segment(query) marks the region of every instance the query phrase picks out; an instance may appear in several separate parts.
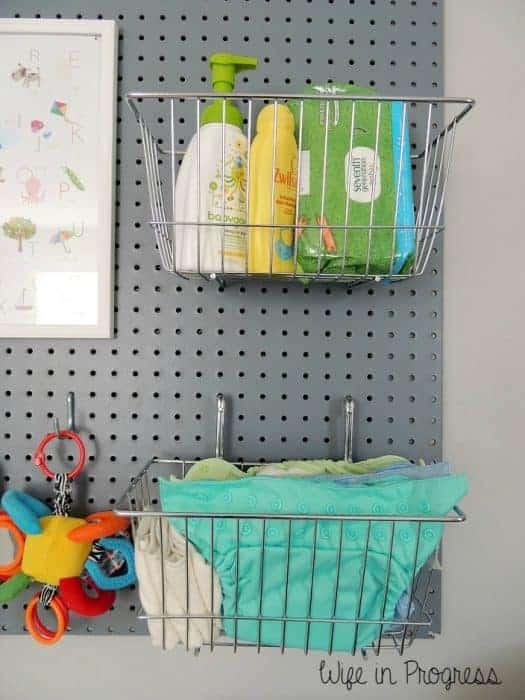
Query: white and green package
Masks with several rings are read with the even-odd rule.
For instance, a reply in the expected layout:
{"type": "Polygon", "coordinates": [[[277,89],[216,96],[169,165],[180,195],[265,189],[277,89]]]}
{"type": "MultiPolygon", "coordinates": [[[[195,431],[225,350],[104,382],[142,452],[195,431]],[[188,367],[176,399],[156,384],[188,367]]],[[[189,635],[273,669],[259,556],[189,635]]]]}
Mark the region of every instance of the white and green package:
{"type": "MultiPolygon", "coordinates": [[[[376,95],[372,89],[335,83],[329,85],[306,88],[305,94],[327,94],[327,99],[303,100],[300,181],[298,207],[297,258],[298,270],[307,273],[393,275],[408,271],[413,261],[415,240],[408,118],[403,116],[403,103],[395,101],[332,100],[333,95],[376,95]]],[[[295,115],[296,125],[300,123],[300,101],[294,100],[288,103],[295,115]]]]}

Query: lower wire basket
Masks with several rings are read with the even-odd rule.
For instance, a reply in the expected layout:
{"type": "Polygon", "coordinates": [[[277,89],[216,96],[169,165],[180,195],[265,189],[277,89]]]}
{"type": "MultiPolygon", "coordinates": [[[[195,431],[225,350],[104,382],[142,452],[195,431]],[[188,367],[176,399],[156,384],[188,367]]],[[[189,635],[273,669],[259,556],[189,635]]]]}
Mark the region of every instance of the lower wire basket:
{"type": "MultiPolygon", "coordinates": [[[[196,651],[203,647],[230,647],[235,651],[240,647],[276,647],[282,650],[301,647],[305,653],[312,651],[379,654],[385,648],[395,649],[401,656],[416,638],[432,636],[435,583],[440,574],[439,547],[429,547],[428,540],[432,527],[441,534],[442,525],[465,522],[466,515],[457,506],[445,516],[363,514],[345,515],[321,513],[287,514],[273,508],[264,513],[228,512],[170,512],[161,510],[159,488],[162,479],[184,478],[194,461],[154,459],[134,478],[115,511],[132,519],[142,609],[138,617],[146,620],[154,645],[167,649],[178,647],[196,651]],[[410,529],[410,555],[405,547],[400,568],[399,543],[410,529]],[[220,542],[230,541],[229,551],[221,551],[220,542]]],[[[345,457],[350,458],[352,445],[353,401],[348,397],[345,401],[345,457]]],[[[224,399],[219,395],[216,455],[222,457],[224,399]]],[[[244,471],[254,464],[238,464],[244,471]]]]}

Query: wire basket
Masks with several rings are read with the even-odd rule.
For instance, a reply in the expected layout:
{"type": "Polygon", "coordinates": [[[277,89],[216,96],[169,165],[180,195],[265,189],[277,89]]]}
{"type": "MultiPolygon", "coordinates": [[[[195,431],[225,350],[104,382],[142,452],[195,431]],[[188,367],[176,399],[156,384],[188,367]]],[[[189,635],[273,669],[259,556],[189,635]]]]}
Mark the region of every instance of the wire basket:
{"type": "MultiPolygon", "coordinates": [[[[255,647],[259,653],[262,647],[278,647],[283,653],[287,647],[287,630],[292,625],[303,624],[305,629],[303,650],[307,655],[311,649],[311,630],[320,624],[329,631],[325,651],[330,654],[334,651],[334,637],[345,633],[344,651],[366,653],[369,648],[377,655],[385,648],[396,649],[401,656],[417,637],[431,637],[435,612],[433,597],[440,567],[438,550],[417,572],[418,552],[425,525],[439,523],[448,524],[465,522],[466,517],[458,506],[445,517],[399,515],[331,515],[326,513],[297,515],[269,512],[265,514],[165,512],[160,508],[159,479],[174,475],[182,479],[194,461],[155,458],[132,480],[129,487],[116,506],[115,513],[131,517],[134,534],[144,519],[156,521],[160,537],[160,551],[165,552],[164,544],[169,536],[169,518],[177,518],[185,535],[185,560],[183,608],[175,613],[169,609],[166,579],[167,559],[159,556],[160,603],[158,612],[148,614],[142,610],[138,617],[160,627],[162,649],[166,647],[167,626],[174,620],[182,629],[179,646],[198,651],[190,641],[192,624],[206,624],[206,639],[201,643],[212,651],[217,647],[231,647],[235,653],[239,647],[255,647]],[[188,534],[191,522],[206,522],[211,546],[210,571],[214,572],[213,542],[220,526],[229,521],[236,533],[235,560],[232,565],[235,572],[235,596],[239,596],[240,534],[242,527],[249,523],[251,528],[260,528],[261,538],[259,547],[261,567],[254,575],[258,579],[259,597],[256,614],[248,615],[238,612],[237,597],[232,614],[216,609],[217,584],[213,573],[209,575],[209,611],[192,611],[188,549],[188,534]],[[409,521],[417,532],[409,586],[405,594],[404,613],[389,619],[385,615],[390,579],[396,529],[409,521]],[[313,528],[310,572],[304,584],[308,591],[308,614],[299,617],[288,613],[291,539],[293,529],[306,523],[313,528]],[[288,531],[288,538],[284,553],[282,615],[265,615],[263,602],[265,553],[267,548],[266,532],[269,524],[277,521],[288,531]],[[339,526],[338,557],[333,572],[333,602],[330,615],[316,616],[312,607],[315,568],[321,528],[326,524],[339,526]],[[389,531],[389,547],[385,564],[382,616],[369,620],[361,612],[372,528],[379,523],[389,531]],[[343,571],[341,554],[344,528],[349,523],[358,523],[366,531],[362,573],[343,571]],[[338,594],[342,582],[348,574],[360,577],[357,615],[351,616],[338,614],[338,594]],[[373,624],[376,635],[374,641],[364,647],[358,643],[359,628],[373,624]],[[265,645],[261,631],[268,623],[280,626],[279,640],[265,645]],[[246,623],[257,626],[257,638],[246,641],[238,631],[246,623]],[[228,636],[221,631],[227,622],[234,633],[228,636]]],[[[354,404],[350,396],[344,400],[345,422],[345,461],[352,456],[354,404]]],[[[218,394],[216,457],[223,457],[224,397],[218,394]]],[[[244,470],[255,465],[243,463],[236,466],[244,470]]]]}
{"type": "Polygon", "coordinates": [[[140,127],[151,212],[151,221],[163,268],[184,278],[197,276],[221,281],[254,277],[288,280],[342,282],[350,285],[365,281],[400,280],[423,274],[433,252],[436,235],[443,230],[443,212],[457,126],[475,103],[469,98],[385,97],[381,96],[338,94],[319,95],[180,93],[130,93],[125,97],[140,127]],[[299,205],[295,205],[295,220],[286,224],[276,221],[274,176],[276,157],[278,106],[291,101],[296,105],[297,177],[300,182],[307,158],[303,142],[305,105],[317,102],[324,116],[322,168],[317,181],[321,199],[319,216],[306,225],[311,239],[307,266],[303,265],[298,243],[306,230],[299,205]],[[176,185],[189,127],[195,135],[197,159],[192,186],[196,193],[201,192],[201,163],[203,156],[199,126],[204,106],[214,100],[222,101],[221,172],[217,172],[218,188],[213,195],[218,214],[213,221],[203,218],[199,194],[198,213],[191,222],[181,219],[176,206],[176,185]],[[262,106],[274,104],[274,133],[271,175],[268,187],[272,200],[270,221],[253,221],[250,212],[250,154],[257,114],[262,106]],[[243,111],[247,143],[242,184],[244,213],[234,222],[228,214],[225,180],[226,99],[235,101],[243,111]],[[329,143],[329,126],[345,102],[349,107],[348,149],[345,164],[346,202],[340,220],[326,222],[325,211],[328,207],[327,178],[333,166],[333,155],[329,143]],[[373,204],[380,189],[380,169],[376,161],[380,136],[380,122],[395,104],[398,116],[398,152],[393,182],[392,216],[379,215],[373,204]],[[360,130],[359,115],[366,109],[374,113],[370,136],[375,142],[373,162],[365,164],[369,171],[366,175],[370,205],[368,217],[356,219],[357,206],[351,193],[356,136],[360,130]],[[265,268],[258,272],[249,262],[250,244],[263,230],[269,244],[265,268]],[[276,246],[284,233],[291,238],[289,263],[283,272],[276,263],[276,246]],[[228,264],[226,239],[231,235],[236,236],[245,254],[233,268],[228,264]],[[180,235],[183,230],[192,233],[196,250],[193,262],[189,265],[181,249],[180,235]],[[203,249],[211,237],[216,237],[219,253],[211,264],[203,260],[203,249]],[[398,254],[401,241],[409,241],[410,251],[401,259],[398,254]],[[358,265],[349,264],[358,245],[361,251],[358,265]],[[383,246],[380,264],[375,259],[376,246],[383,246]],[[449,117],[442,129],[444,110],[449,117]],[[401,218],[401,210],[407,211],[408,218],[401,218]],[[412,190],[404,197],[404,189],[412,190]]]}

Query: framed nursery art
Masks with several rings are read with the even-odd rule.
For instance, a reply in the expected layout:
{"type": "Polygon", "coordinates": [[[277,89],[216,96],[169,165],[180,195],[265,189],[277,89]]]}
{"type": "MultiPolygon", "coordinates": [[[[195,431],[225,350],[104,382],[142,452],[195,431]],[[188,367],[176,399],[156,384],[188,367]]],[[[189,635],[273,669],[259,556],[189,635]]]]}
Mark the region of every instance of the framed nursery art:
{"type": "Polygon", "coordinates": [[[18,19],[0,19],[0,251],[0,337],[110,338],[113,332],[114,166],[115,157],[117,27],[114,21],[18,19]]]}

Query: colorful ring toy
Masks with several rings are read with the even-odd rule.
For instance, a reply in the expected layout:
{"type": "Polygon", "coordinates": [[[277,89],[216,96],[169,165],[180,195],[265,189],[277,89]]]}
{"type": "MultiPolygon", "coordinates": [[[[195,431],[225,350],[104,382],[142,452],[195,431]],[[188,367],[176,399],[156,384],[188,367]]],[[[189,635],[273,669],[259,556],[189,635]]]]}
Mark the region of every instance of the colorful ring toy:
{"type": "MultiPolygon", "coordinates": [[[[36,629],[41,638],[48,640],[52,639],[55,634],[44,625],[40,619],[37,612],[33,618],[33,622],[36,629]]],[[[67,608],[64,603],[59,596],[55,596],[55,600],[57,605],[61,610],[66,617],[66,624],[69,621],[67,608]]]]}
{"type": "Polygon", "coordinates": [[[54,612],[57,622],[57,626],[55,631],[50,630],[43,624],[38,615],[38,605],[40,601],[40,594],[36,593],[27,606],[25,618],[26,627],[34,640],[43,645],[52,645],[59,641],[63,635],[69,623],[69,618],[67,610],[63,603],[57,595],[51,600],[50,607],[54,612]]]}
{"type": "Polygon", "coordinates": [[[80,615],[88,617],[92,617],[101,615],[108,611],[115,602],[116,595],[116,591],[103,591],[95,585],[91,579],[87,578],[86,582],[93,590],[96,594],[96,597],[88,596],[83,587],[81,579],[77,577],[69,577],[61,580],[59,590],[61,599],[67,608],[80,615]]]}
{"type": "Polygon", "coordinates": [[[73,441],[77,446],[79,453],[78,463],[67,475],[70,481],[78,476],[84,467],[86,458],[86,450],[83,442],[79,435],[71,431],[66,430],[55,433],[50,433],[45,436],[39,444],[34,454],[34,464],[41,469],[45,476],[54,479],[55,473],[48,468],[46,461],[45,449],[49,443],[56,439],[68,439],[73,441]]]}
{"type": "Polygon", "coordinates": [[[6,529],[12,536],[16,547],[13,559],[8,563],[0,566],[0,581],[8,579],[20,571],[20,566],[22,561],[25,537],[21,530],[16,526],[7,513],[0,512],[0,529],[6,529]]]}
{"type": "Polygon", "coordinates": [[[126,530],[129,525],[129,518],[125,517],[119,516],[110,511],[104,511],[90,514],[84,517],[88,524],[76,528],[69,533],[68,538],[74,542],[88,542],[113,535],[121,531],[126,530]]]}
{"type": "Polygon", "coordinates": [[[136,574],[134,558],[134,548],[130,541],[124,538],[116,537],[106,537],[97,541],[103,548],[110,551],[115,549],[123,556],[126,561],[126,569],[124,573],[120,573],[116,575],[109,576],[103,572],[96,562],[88,558],[85,564],[85,569],[91,579],[100,590],[120,590],[133,584],[136,579],[136,574]]]}

